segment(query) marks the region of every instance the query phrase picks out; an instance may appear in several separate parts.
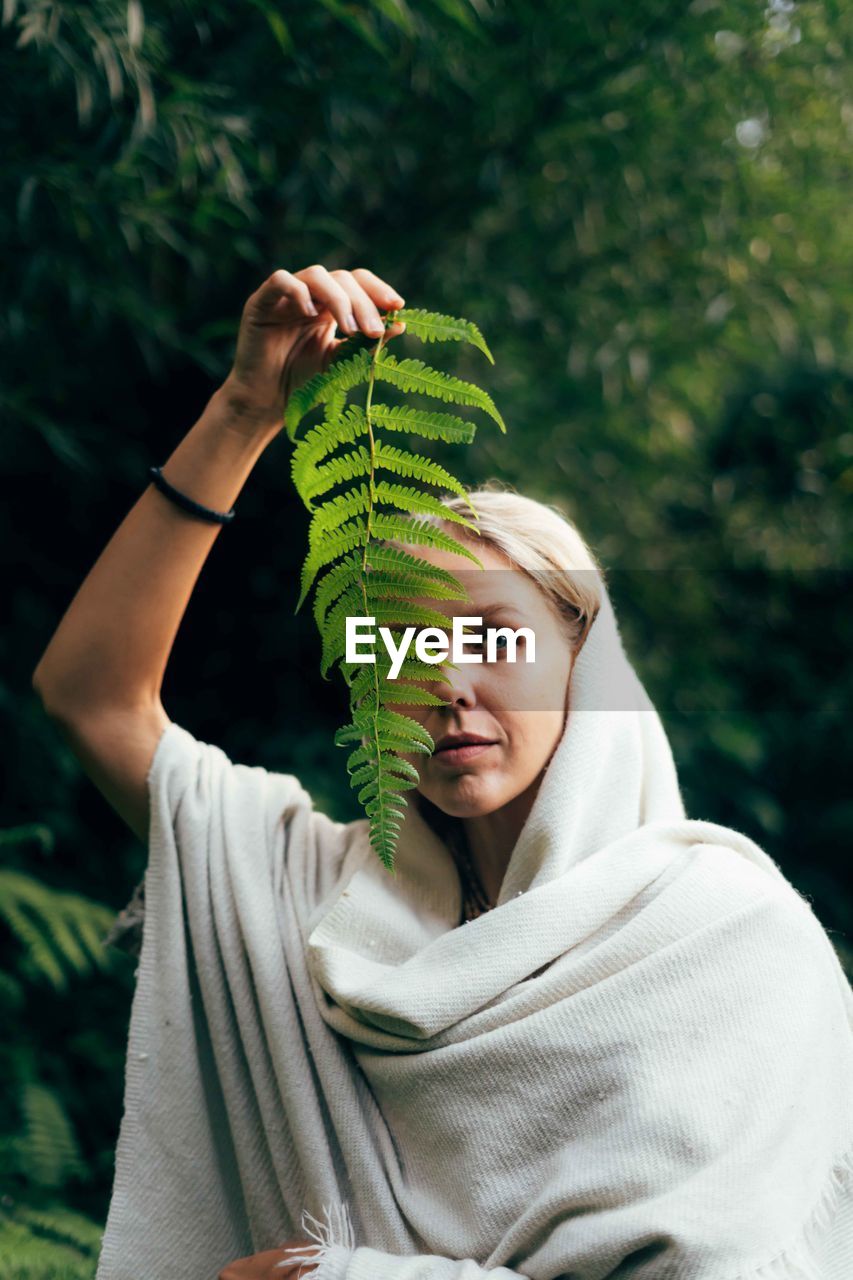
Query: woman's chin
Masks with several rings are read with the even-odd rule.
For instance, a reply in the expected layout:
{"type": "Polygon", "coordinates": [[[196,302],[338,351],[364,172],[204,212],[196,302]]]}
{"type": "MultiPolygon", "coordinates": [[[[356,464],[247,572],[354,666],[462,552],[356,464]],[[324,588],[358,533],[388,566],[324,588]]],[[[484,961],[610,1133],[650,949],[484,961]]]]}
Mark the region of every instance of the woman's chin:
{"type": "Polygon", "coordinates": [[[483,780],[469,775],[459,775],[455,778],[448,778],[441,783],[430,788],[430,794],[426,797],[447,815],[458,818],[472,818],[484,816],[501,807],[504,802],[491,786],[486,785],[483,780]]]}

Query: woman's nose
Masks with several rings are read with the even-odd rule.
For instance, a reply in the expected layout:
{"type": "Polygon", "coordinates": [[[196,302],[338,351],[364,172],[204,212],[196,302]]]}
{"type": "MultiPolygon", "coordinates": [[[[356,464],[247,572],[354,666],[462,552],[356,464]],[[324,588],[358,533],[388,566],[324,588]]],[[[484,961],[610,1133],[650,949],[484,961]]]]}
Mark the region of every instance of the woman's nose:
{"type": "Polygon", "coordinates": [[[476,705],[475,678],[470,664],[459,665],[455,670],[448,670],[444,678],[430,683],[429,687],[437,696],[455,705],[472,706],[476,705]]]}

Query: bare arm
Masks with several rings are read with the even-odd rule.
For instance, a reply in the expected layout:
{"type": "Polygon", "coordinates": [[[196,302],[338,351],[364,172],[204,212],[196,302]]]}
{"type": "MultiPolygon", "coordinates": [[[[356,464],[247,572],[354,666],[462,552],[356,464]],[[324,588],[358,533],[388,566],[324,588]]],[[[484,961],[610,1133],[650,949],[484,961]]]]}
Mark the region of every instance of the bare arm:
{"type": "MultiPolygon", "coordinates": [[[[78,590],[36,668],[32,682],[48,715],[55,720],[96,785],[141,839],[148,840],[147,775],[159,737],[170,721],[159,698],[166,666],[188,600],[221,526],[190,516],[150,485],[127,514],[78,590]]],[[[245,303],[234,367],[194,425],[161,468],[170,484],[205,506],[224,511],[233,506],[256,461],[282,427],[284,405],[290,392],[327,364],[340,341],[333,338],[336,324],[350,333],[382,323],[376,306],[402,305],[396,292],[367,271],[329,273],[318,265],[297,274],[276,271],[245,303]],[[356,316],[355,327],[347,323],[351,310],[356,316]]],[[[403,331],[400,323],[388,335],[403,331]]]]}
{"type": "MultiPolygon", "coordinates": [[[[124,519],[80,587],[38,665],[32,680],[48,712],[77,717],[99,707],[150,708],[158,699],[167,660],[192,591],[221,526],[188,516],[150,484],[124,519]]],[[[233,504],[270,437],[242,434],[220,388],[212,397],[201,416],[162,467],[164,477],[178,489],[207,506],[227,511],[233,504]]]]}
{"type": "MultiPolygon", "coordinates": [[[[121,523],[73,599],[34,673],[33,682],[47,713],[54,719],[97,786],[141,839],[147,839],[147,800],[144,784],[157,741],[169,721],[159,698],[164,672],[182,618],[201,569],[222,527],[187,516],[152,486],[148,487],[121,523]]],[[[229,510],[272,434],[244,434],[220,387],[200,417],[163,466],[163,475],[176,487],[198,501],[219,510],[229,510]]]]}

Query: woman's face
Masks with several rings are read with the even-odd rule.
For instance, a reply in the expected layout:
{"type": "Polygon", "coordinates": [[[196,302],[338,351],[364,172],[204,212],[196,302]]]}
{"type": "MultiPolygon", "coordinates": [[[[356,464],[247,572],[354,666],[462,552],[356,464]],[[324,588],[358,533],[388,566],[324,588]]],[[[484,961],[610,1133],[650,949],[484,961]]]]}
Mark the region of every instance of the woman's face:
{"type": "MultiPolygon", "coordinates": [[[[419,753],[404,755],[421,776],[417,790],[449,816],[470,818],[493,813],[521,795],[540,777],[562,736],[566,715],[568,685],[574,658],[565,625],[538,586],[495,549],[478,542],[470,544],[485,568],[481,570],[459,555],[419,545],[416,555],[458,577],[470,599],[444,601],[419,596],[416,602],[448,616],[447,638],[450,643],[453,616],[483,617],[482,628],[466,624],[466,629],[481,635],[482,646],[467,645],[467,653],[483,652],[483,663],[459,664],[446,677],[423,685],[450,705],[429,707],[389,702],[389,709],[411,717],[426,728],[439,748],[444,734],[473,733],[488,739],[490,744],[463,760],[438,750],[430,756],[419,753]],[[519,636],[514,664],[506,660],[507,643],[498,640],[495,661],[486,662],[485,630],[502,626],[531,628],[535,635],[535,662],[525,661],[530,646],[519,636]]],[[[408,654],[415,658],[414,640],[408,654]]]]}

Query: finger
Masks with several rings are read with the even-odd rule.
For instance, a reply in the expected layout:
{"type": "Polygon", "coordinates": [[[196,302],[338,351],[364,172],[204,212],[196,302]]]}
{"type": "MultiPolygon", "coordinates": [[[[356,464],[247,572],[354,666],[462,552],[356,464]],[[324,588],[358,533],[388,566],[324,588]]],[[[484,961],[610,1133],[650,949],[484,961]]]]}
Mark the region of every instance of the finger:
{"type": "Polygon", "coordinates": [[[366,268],[355,268],[351,273],[355,280],[364,288],[376,305],[384,309],[399,309],[405,305],[405,301],[401,295],[388,284],[366,268]]]}
{"type": "Polygon", "coordinates": [[[351,334],[358,332],[359,324],[354,314],[350,297],[328,270],[320,264],[315,264],[296,273],[308,286],[313,298],[324,305],[332,312],[340,328],[351,334]]]}
{"type": "Polygon", "coordinates": [[[293,301],[305,315],[317,316],[318,312],[312,300],[310,290],[306,282],[284,269],[277,269],[248,300],[258,309],[267,310],[285,300],[293,301]]]}
{"type": "Polygon", "coordinates": [[[378,308],[371,297],[355,278],[353,274],[346,270],[336,270],[332,274],[336,280],[349,296],[353,310],[358,320],[360,328],[366,333],[372,336],[379,337],[384,333],[384,324],[378,308]]]}

